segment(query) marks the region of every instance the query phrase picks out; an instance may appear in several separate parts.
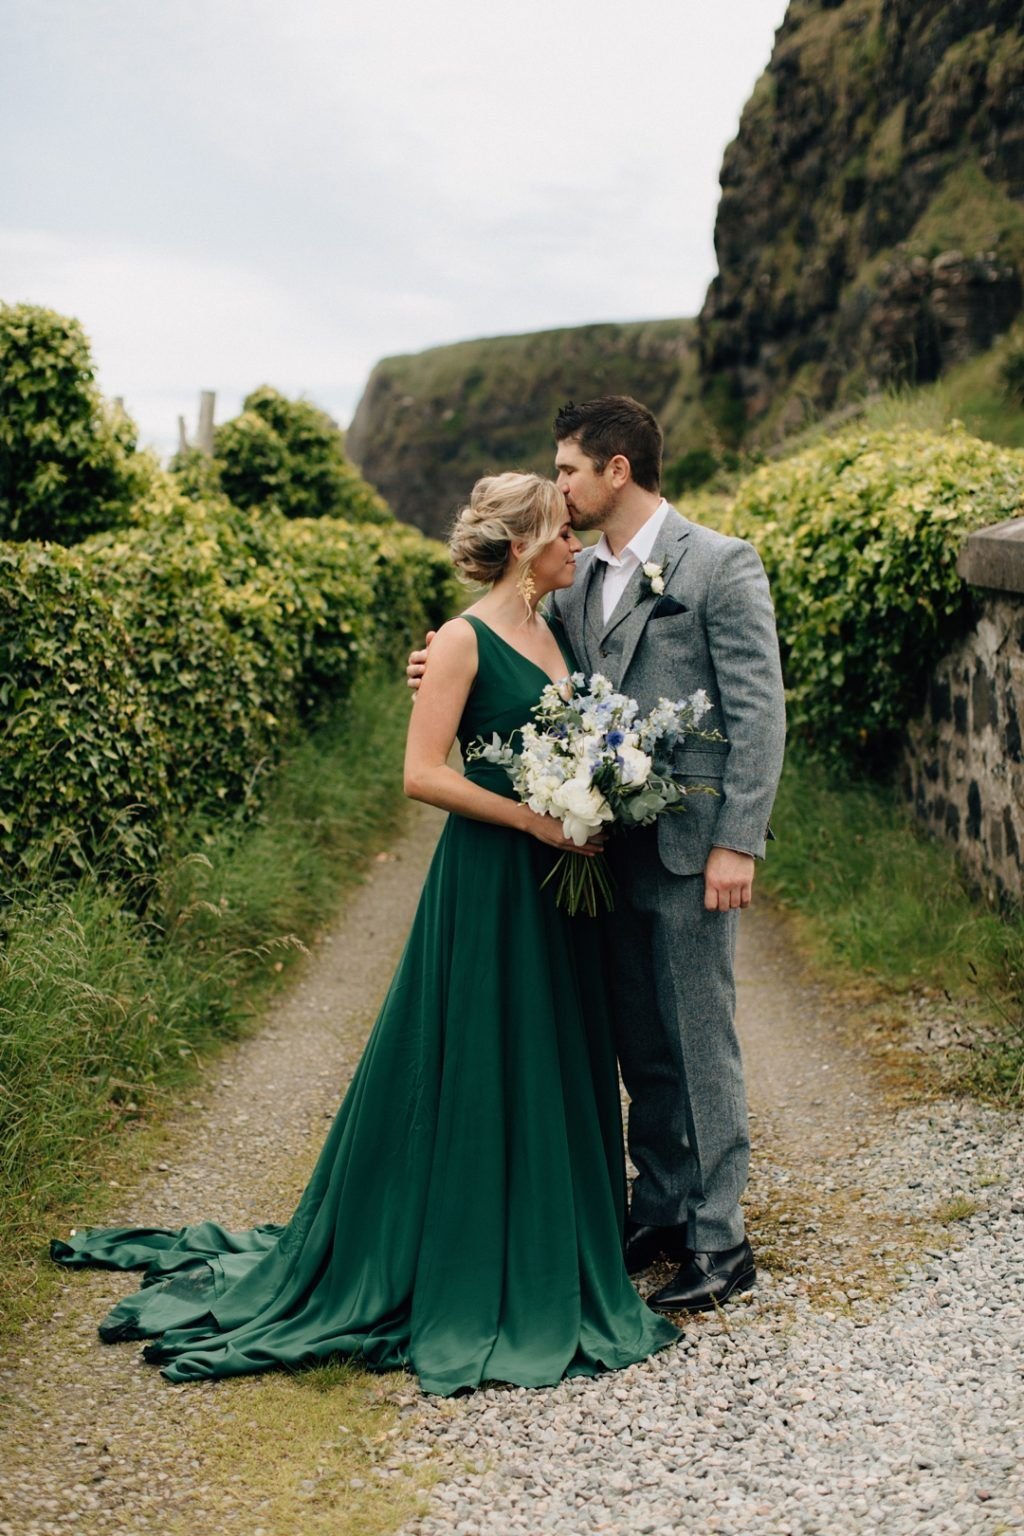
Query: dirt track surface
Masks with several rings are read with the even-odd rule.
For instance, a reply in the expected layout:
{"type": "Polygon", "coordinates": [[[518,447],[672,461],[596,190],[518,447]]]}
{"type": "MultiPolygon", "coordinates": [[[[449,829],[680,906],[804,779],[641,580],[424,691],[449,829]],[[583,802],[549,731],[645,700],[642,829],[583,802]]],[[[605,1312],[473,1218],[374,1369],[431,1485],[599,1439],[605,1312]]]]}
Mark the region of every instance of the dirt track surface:
{"type": "MultiPolygon", "coordinates": [[[[885,1054],[864,1047],[864,1012],[807,975],[792,946],[784,917],[758,906],[745,915],[738,963],[739,1011],[753,1115],[755,1161],[747,1213],[762,1272],[758,1290],[718,1318],[687,1322],[684,1347],[632,1371],[547,1393],[484,1394],[447,1405],[420,1398],[411,1382],[396,1378],[394,1396],[402,1405],[407,1460],[427,1463],[442,1477],[429,1514],[409,1532],[651,1531],[691,1529],[751,1532],[878,1530],[868,1502],[863,1525],[803,1523],[758,1487],[735,1526],[677,1487],[679,1446],[666,1450],[664,1498],[683,1499],[688,1513],[663,1525],[636,1501],[629,1475],[598,1459],[619,1492],[539,1492],[530,1503],[517,1424],[542,1437],[531,1458],[566,1432],[568,1454],[580,1443],[580,1426],[564,1414],[577,1398],[600,1421],[607,1405],[628,1418],[653,1412],[644,1393],[679,1389],[671,1373],[706,1367],[725,1334],[763,1337],[766,1359],[751,1380],[769,1373],[775,1337],[792,1342],[824,1319],[866,1328],[901,1286],[923,1285],[988,1211],[1000,1232],[1021,1228],[1020,1122],[979,1106],[907,1101],[906,1076],[890,1071],[885,1054]],[[937,1194],[969,1197],[962,1222],[937,1213],[937,1194]],[[950,1147],[953,1173],[936,1169],[950,1147]],[[629,1409],[634,1384],[646,1407],[629,1409]],[[502,1434],[479,1422],[493,1412],[502,1434]]],[[[53,1320],[28,1329],[0,1372],[0,1536],[169,1532],[179,1528],[301,1536],[303,1523],[267,1527],[247,1488],[208,1467],[205,1446],[232,1421],[244,1435],[244,1391],[260,1390],[259,1382],[173,1387],[140,1361],[138,1346],[102,1347],[95,1324],[131,1280],[92,1271],[67,1275],[53,1320]]],[[[259,1034],[224,1053],[209,1069],[204,1087],[176,1112],[157,1158],[124,1187],[110,1222],[148,1220],[174,1226],[209,1215],[231,1226],[286,1220],[306,1179],[396,963],[442,818],[417,807],[404,838],[372,864],[369,880],[303,966],[295,986],[275,1004],[259,1034]]],[[[892,1530],[1024,1530],[1019,1482],[980,1488],[973,1468],[964,1495],[970,1516],[954,1526],[928,1523],[927,1504],[904,1507],[901,1483],[892,1530]]]]}

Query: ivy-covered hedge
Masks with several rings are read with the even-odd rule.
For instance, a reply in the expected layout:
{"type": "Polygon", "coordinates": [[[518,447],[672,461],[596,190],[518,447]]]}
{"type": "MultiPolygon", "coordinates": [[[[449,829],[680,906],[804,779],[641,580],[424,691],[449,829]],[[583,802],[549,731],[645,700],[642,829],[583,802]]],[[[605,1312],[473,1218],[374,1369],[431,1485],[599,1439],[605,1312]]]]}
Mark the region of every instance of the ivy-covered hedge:
{"type": "Polygon", "coordinates": [[[247,395],[241,413],[216,428],[212,459],[193,449],[176,456],[170,467],[183,490],[197,499],[220,492],[242,509],[274,509],[289,517],[341,517],[360,522],[392,523],[395,518],[385,502],[362,478],[346,457],[343,433],[330,416],[306,399],[291,400],[266,384],[247,395]]]}
{"type": "Polygon", "coordinates": [[[68,545],[95,531],[129,522],[133,504],[157,468],[151,456],[135,453],[136,430],[129,418],[106,409],[99,394],[88,342],[79,322],[38,306],[0,304],[0,539],[54,539],[68,545]]]}
{"type": "Polygon", "coordinates": [[[1024,454],[978,440],[956,426],[944,434],[902,430],[843,434],[757,471],[742,481],[732,503],[716,511],[710,498],[695,498],[690,515],[750,540],[760,552],[772,585],[786,680],[791,731],[838,770],[890,766],[894,739],[921,704],[924,677],[969,619],[971,598],[955,569],[958,550],[969,531],[1020,514],[1024,499],[1024,454]]]}
{"type": "Polygon", "coordinates": [[[193,503],[163,479],[153,486],[137,527],[96,536],[72,550],[30,543],[0,545],[0,695],[5,721],[0,734],[0,868],[15,878],[98,864],[117,874],[149,874],[186,816],[245,806],[291,729],[324,698],[343,696],[368,657],[391,659],[396,667],[413,639],[446,616],[453,596],[445,551],[404,525],[363,526],[332,518],[290,520],[275,512],[243,513],[227,503],[193,503]]]}

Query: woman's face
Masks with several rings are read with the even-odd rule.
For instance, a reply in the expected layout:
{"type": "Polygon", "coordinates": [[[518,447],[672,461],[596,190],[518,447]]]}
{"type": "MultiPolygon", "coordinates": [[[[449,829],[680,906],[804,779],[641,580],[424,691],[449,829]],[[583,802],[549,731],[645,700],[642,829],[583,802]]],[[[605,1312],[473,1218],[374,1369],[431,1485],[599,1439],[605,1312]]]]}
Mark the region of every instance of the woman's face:
{"type": "Polygon", "coordinates": [[[566,520],[551,541],[542,548],[532,562],[531,572],[538,596],[556,589],[571,586],[575,572],[575,559],[582,546],[575,534],[570,522],[566,520]]]}

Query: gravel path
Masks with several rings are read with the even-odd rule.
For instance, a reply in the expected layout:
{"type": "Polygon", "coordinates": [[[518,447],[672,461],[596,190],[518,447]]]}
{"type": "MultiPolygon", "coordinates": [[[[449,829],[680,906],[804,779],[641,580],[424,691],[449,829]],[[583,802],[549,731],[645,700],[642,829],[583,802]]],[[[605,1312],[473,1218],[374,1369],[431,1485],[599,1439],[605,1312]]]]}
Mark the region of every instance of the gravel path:
{"type": "MultiPolygon", "coordinates": [[[[1022,1339],[1024,1332],[1024,1162],[1020,1119],[950,1097],[910,1097],[882,1051],[864,1052],[865,1009],[840,1003],[802,973],[781,920],[762,907],[746,915],[739,962],[740,1014],[754,1114],[755,1156],[748,1215],[762,1270],[759,1288],[718,1315],[686,1322],[682,1344],[631,1370],[542,1392],[498,1388],[457,1400],[423,1399],[409,1380],[391,1378],[405,1431],[391,1461],[423,1462],[442,1474],[428,1514],[404,1528],[408,1536],[502,1536],[506,1533],[723,1533],[727,1536],[843,1536],[847,1532],[918,1536],[1024,1531],[1022,1339]]],[[[245,1405],[235,1382],[175,1388],[140,1363],[136,1346],[108,1349],[95,1342],[95,1321],[126,1286],[123,1277],[94,1273],[67,1276],[53,1323],[28,1330],[0,1372],[0,1536],[53,1536],[70,1531],[140,1536],[183,1528],[301,1536],[302,1525],[265,1529],[242,1487],[210,1479],[203,1440],[245,1405]]],[[[221,1057],[205,1090],[179,1112],[157,1166],[144,1168],[111,1220],[157,1217],[172,1225],[207,1214],[241,1226],[290,1214],[393,967],[438,827],[437,814],[421,811],[394,857],[385,858],[258,1036],[221,1057]]],[[[928,1053],[925,1024],[910,1045],[928,1053]]]]}

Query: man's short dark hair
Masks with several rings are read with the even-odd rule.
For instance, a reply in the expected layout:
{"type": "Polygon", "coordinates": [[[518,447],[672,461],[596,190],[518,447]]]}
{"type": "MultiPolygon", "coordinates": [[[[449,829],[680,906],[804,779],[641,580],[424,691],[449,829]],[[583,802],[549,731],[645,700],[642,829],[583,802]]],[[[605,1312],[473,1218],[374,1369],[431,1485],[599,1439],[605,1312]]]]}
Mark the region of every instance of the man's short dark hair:
{"type": "Polygon", "coordinates": [[[562,407],[555,418],[554,431],[556,443],[569,440],[577,442],[583,452],[594,464],[597,473],[601,473],[611,458],[620,455],[629,460],[633,481],[644,490],[655,492],[660,490],[663,437],[653,413],[629,396],[609,396],[578,404],[570,402],[562,407]]]}

